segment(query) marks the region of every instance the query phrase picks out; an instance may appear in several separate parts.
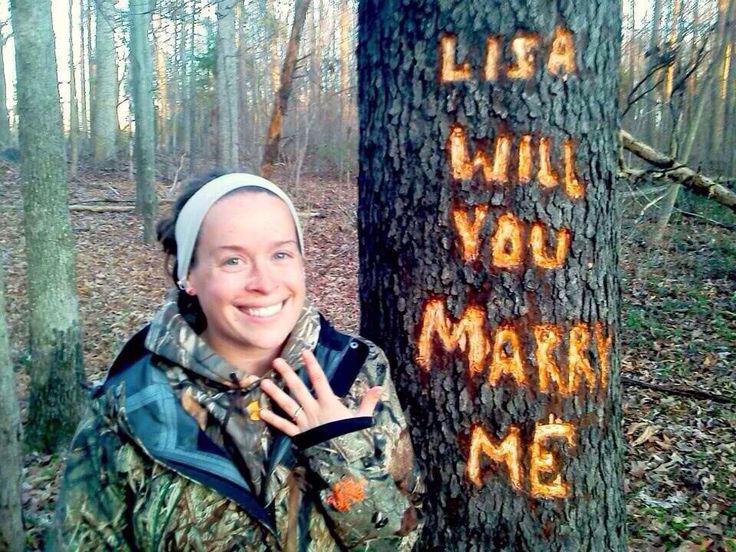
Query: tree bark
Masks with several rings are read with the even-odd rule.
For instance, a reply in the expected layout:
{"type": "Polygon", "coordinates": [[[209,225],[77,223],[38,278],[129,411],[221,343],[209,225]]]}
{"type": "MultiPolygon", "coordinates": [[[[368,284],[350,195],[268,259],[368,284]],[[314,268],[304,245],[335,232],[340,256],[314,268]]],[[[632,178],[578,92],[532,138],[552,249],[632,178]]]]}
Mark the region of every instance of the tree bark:
{"type": "Polygon", "coordinates": [[[237,77],[236,9],[237,0],[226,0],[218,3],[217,8],[216,74],[215,80],[217,103],[217,121],[218,139],[217,143],[218,165],[226,169],[236,169],[239,164],[239,133],[238,129],[240,93],[237,77]]]}
{"type": "Polygon", "coordinates": [[[3,399],[0,403],[0,461],[0,550],[11,552],[20,552],[24,550],[25,541],[22,520],[21,484],[22,480],[22,459],[21,455],[22,431],[19,406],[16,391],[16,385],[10,350],[7,327],[5,317],[6,310],[5,305],[4,280],[2,256],[0,258],[0,395],[3,399]]]}
{"type": "Polygon", "coordinates": [[[95,83],[92,96],[93,103],[92,132],[92,150],[95,163],[100,166],[104,166],[115,160],[116,154],[116,136],[118,129],[117,106],[118,102],[117,85],[117,63],[114,39],[115,12],[112,0],[96,0],[96,45],[94,54],[95,62],[95,69],[94,73],[95,83]]]}
{"type": "Polygon", "coordinates": [[[29,416],[26,431],[26,444],[34,450],[53,451],[66,444],[78,423],[83,401],[82,380],[82,362],[73,243],[69,219],[65,159],[53,33],[49,0],[12,0],[11,11],[15,38],[20,150],[21,156],[20,173],[24,205],[25,242],[27,263],[31,363],[30,370],[29,416]]]}
{"type": "Polygon", "coordinates": [[[616,102],[620,41],[619,3],[613,0],[511,0],[438,2],[365,0],[360,2],[358,55],[360,135],[359,209],[361,333],[383,347],[390,359],[399,395],[408,411],[413,442],[430,492],[419,550],[587,551],[626,550],[619,369],[619,303],[616,199],[617,123],[616,102]]]}
{"type": "Polygon", "coordinates": [[[309,4],[309,0],[296,0],[294,11],[294,19],[281,73],[280,86],[275,95],[260,169],[262,177],[269,178],[273,171],[273,165],[277,162],[279,153],[279,145],[283,121],[286,113],[293,82],[293,75],[296,65],[299,46],[309,4]]]}
{"type": "Polygon", "coordinates": [[[130,64],[135,126],[134,158],[136,182],[136,207],[143,220],[143,238],[146,243],[156,243],[155,221],[157,212],[157,200],[154,186],[155,182],[155,150],[153,93],[152,78],[153,72],[150,46],[148,37],[151,18],[149,0],[130,0],[129,14],[130,13],[131,42],[130,64]]]}

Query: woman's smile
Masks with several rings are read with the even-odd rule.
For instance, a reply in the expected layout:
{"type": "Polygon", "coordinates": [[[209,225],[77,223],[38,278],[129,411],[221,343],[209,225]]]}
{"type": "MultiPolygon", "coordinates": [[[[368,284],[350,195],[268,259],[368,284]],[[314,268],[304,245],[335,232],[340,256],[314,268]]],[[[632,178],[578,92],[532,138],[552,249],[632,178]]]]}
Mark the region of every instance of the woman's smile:
{"type": "Polygon", "coordinates": [[[242,306],[236,307],[247,316],[259,319],[266,319],[273,318],[281,312],[287,300],[282,301],[265,306],[242,306]]]}

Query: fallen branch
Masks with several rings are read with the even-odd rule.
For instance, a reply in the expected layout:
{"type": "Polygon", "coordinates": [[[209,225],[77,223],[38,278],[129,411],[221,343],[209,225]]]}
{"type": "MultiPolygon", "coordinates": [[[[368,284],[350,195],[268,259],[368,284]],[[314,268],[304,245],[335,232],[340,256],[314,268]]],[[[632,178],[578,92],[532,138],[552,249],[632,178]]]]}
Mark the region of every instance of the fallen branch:
{"type": "Polygon", "coordinates": [[[623,384],[657,391],[675,395],[690,397],[698,399],[709,400],[724,404],[736,404],[736,399],[728,396],[716,394],[691,388],[685,388],[673,386],[653,384],[625,376],[621,376],[621,381],[623,384]]]}
{"type": "Polygon", "coordinates": [[[91,205],[75,204],[69,206],[69,211],[101,212],[131,212],[135,210],[135,205],[91,205]]]}
{"type": "Polygon", "coordinates": [[[736,225],[732,224],[723,223],[713,219],[701,215],[677,209],[678,213],[683,217],[692,218],[699,221],[703,221],[705,223],[724,228],[729,230],[736,231],[736,225]]]}
{"type": "MultiPolygon", "coordinates": [[[[86,212],[132,212],[136,209],[134,205],[96,205],[74,204],[69,206],[69,211],[86,212]]],[[[323,213],[316,211],[309,212],[297,212],[298,216],[303,219],[312,218],[324,218],[323,213]]]]}
{"type": "Polygon", "coordinates": [[[644,143],[636,139],[626,131],[620,129],[620,138],[624,148],[661,170],[659,171],[646,171],[626,170],[627,174],[638,177],[646,175],[654,177],[665,177],[684,185],[699,194],[710,197],[736,212],[736,194],[724,186],[707,177],[700,174],[685,165],[644,143]]]}

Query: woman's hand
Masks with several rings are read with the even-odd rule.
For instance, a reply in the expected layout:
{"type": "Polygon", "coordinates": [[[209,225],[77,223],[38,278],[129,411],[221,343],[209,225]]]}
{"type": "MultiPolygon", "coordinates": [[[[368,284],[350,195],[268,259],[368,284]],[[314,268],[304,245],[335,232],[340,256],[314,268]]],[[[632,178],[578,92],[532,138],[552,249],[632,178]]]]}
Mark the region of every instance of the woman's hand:
{"type": "Polygon", "coordinates": [[[334,393],[324,372],[311,351],[303,351],[301,355],[315,394],[311,393],[307,387],[286,361],[280,358],[274,360],[273,365],[290,391],[290,396],[270,379],[265,379],[260,383],[261,388],[291,419],[280,416],[269,410],[262,409],[259,414],[262,420],[291,437],[313,428],[330,422],[362,416],[372,416],[383,387],[375,386],[368,390],[356,411],[350,411],[334,393]]]}

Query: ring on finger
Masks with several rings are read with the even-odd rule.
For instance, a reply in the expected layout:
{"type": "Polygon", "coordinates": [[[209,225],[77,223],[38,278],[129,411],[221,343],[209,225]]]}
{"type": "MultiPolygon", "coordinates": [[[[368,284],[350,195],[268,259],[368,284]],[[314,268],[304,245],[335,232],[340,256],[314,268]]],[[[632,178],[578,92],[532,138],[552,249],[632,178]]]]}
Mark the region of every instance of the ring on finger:
{"type": "Polygon", "coordinates": [[[303,410],[303,408],[300,404],[293,413],[291,417],[294,422],[296,422],[298,417],[302,412],[303,410]]]}

